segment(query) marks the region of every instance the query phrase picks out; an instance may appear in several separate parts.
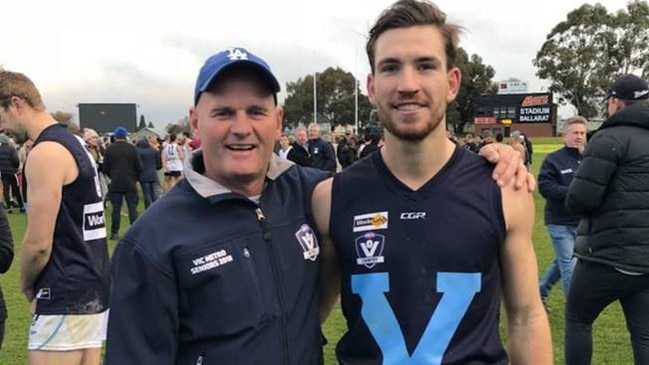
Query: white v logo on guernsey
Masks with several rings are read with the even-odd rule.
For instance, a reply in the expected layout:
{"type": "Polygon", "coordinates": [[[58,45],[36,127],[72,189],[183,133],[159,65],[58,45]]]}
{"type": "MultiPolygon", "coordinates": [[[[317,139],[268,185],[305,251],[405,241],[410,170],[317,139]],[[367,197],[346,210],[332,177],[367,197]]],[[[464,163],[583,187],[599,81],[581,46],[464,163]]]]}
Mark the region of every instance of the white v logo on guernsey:
{"type": "Polygon", "coordinates": [[[362,301],[361,315],[380,349],[383,356],[383,363],[388,364],[413,365],[432,365],[441,364],[445,353],[460,323],[467,311],[476,293],[480,292],[481,286],[481,273],[461,273],[439,272],[437,276],[437,292],[443,293],[420,339],[411,356],[409,355],[400,325],[385,295],[389,291],[389,273],[372,273],[352,275],[351,281],[352,292],[360,296],[362,301]]]}
{"type": "Polygon", "coordinates": [[[367,241],[360,243],[360,245],[366,257],[373,257],[379,245],[379,241],[374,241],[370,239],[367,240],[367,241]]]}

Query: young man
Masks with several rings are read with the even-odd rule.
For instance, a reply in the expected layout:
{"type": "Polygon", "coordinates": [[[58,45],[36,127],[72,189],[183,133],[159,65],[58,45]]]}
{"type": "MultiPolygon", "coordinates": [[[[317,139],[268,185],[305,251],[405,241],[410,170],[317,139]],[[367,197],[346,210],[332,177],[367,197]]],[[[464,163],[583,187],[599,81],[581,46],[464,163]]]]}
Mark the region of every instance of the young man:
{"type": "Polygon", "coordinates": [[[516,364],[552,364],[552,353],[548,320],[539,296],[536,261],[531,239],[534,209],[531,194],[508,185],[501,190],[491,179],[492,167],[481,158],[455,145],[445,137],[446,106],[456,97],[461,81],[460,70],[454,66],[459,27],[445,23],[445,15],[432,3],[413,0],[401,0],[385,11],[370,32],[367,48],[372,72],[367,84],[370,100],[376,107],[385,130],[385,144],[379,151],[315,187],[312,206],[318,227],[325,239],[329,236],[335,245],[321,241],[326,275],[329,279],[323,302],[322,316],[335,299],[336,283],[341,285],[341,305],[348,324],[347,331],[337,346],[338,361],[342,364],[458,364],[474,363],[505,364],[509,361],[516,364]],[[502,298],[506,308],[509,352],[505,353],[499,337],[499,311],[502,298]]]}
{"type": "Polygon", "coordinates": [[[95,161],[86,150],[82,138],[73,135],[49,115],[35,85],[23,74],[0,70],[0,127],[14,136],[16,142],[21,143],[29,137],[34,140],[25,168],[29,197],[28,222],[21,252],[21,276],[22,290],[28,300],[33,302],[34,316],[30,329],[28,347],[30,364],[99,364],[102,342],[105,337],[105,323],[109,297],[110,278],[103,205],[95,161]]]}
{"type": "Polygon", "coordinates": [[[282,129],[282,110],[276,106],[276,95],[281,87],[266,62],[242,48],[231,48],[209,58],[198,75],[190,121],[193,133],[202,141],[202,151],[194,151],[184,169],[185,178],[178,186],[162,197],[139,218],[120,242],[113,257],[114,283],[105,364],[278,364],[313,365],[322,363],[322,347],[318,315],[318,292],[319,248],[310,217],[310,197],[316,183],[326,177],[325,173],[310,169],[303,169],[275,155],[273,149],[282,129]]]}
{"type": "Polygon", "coordinates": [[[582,162],[569,188],[566,198],[566,205],[572,212],[582,215],[575,243],[575,254],[577,261],[573,274],[566,312],[566,365],[590,364],[592,355],[592,324],[603,310],[614,301],[619,301],[625,316],[633,349],[635,364],[649,364],[649,253],[649,86],[645,80],[631,73],[617,79],[606,96],[609,117],[593,135],[585,149],[582,162]]]}
{"type": "Polygon", "coordinates": [[[562,284],[565,297],[567,299],[573,272],[576,261],[573,256],[577,226],[581,217],[569,211],[565,206],[565,200],[569,186],[579,166],[586,141],[586,119],[578,116],[569,119],[565,122],[563,133],[564,147],[551,153],[544,159],[538,176],[539,192],[546,200],[544,215],[545,224],[553,246],[555,258],[546,270],[539,283],[541,298],[548,311],[547,298],[553,285],[560,279],[562,284]]]}

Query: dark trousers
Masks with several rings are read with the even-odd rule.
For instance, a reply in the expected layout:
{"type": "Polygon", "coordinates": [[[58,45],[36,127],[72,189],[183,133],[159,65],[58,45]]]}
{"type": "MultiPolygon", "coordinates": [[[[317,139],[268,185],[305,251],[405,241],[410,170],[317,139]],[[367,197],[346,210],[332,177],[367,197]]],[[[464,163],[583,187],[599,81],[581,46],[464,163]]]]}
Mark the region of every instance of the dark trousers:
{"type": "Polygon", "coordinates": [[[116,235],[119,231],[121,220],[121,211],[123,199],[125,199],[127,204],[129,220],[132,225],[138,216],[137,210],[137,206],[140,201],[136,190],[131,192],[110,192],[109,194],[112,207],[112,212],[111,233],[116,235]]]}
{"type": "Polygon", "coordinates": [[[3,189],[3,195],[5,203],[8,209],[11,209],[10,202],[10,192],[11,192],[19,208],[23,208],[23,202],[16,175],[14,174],[6,174],[2,173],[0,177],[2,181],[3,189]]]}
{"type": "Polygon", "coordinates": [[[142,188],[145,208],[147,208],[154,202],[158,199],[160,190],[159,186],[159,182],[140,182],[142,188]]]}
{"type": "Polygon", "coordinates": [[[649,275],[630,275],[622,273],[610,266],[578,260],[572,278],[566,310],[565,347],[566,365],[591,364],[592,350],[592,324],[603,310],[614,301],[619,300],[623,310],[630,335],[634,356],[635,364],[649,364],[649,275]]]}

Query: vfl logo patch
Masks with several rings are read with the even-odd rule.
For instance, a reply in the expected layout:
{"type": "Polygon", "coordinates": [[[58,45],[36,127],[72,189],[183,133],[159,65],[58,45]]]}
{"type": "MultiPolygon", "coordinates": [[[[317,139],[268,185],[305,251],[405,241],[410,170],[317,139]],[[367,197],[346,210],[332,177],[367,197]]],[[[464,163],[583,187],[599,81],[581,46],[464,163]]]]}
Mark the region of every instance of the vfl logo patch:
{"type": "Polygon", "coordinates": [[[300,228],[295,234],[298,241],[304,252],[303,253],[304,259],[307,260],[315,261],[319,254],[319,247],[317,238],[311,227],[304,223],[300,228]]]}
{"type": "Polygon", "coordinates": [[[371,232],[369,232],[355,239],[355,246],[358,258],[357,259],[357,264],[362,265],[370,269],[376,265],[384,263],[384,256],[382,256],[385,242],[385,236],[371,232]]]}
{"type": "Polygon", "coordinates": [[[373,230],[388,229],[388,211],[372,213],[367,214],[359,215],[354,216],[353,227],[353,232],[360,232],[373,230]]]}
{"type": "Polygon", "coordinates": [[[97,202],[99,203],[88,204],[84,205],[83,228],[83,233],[84,241],[88,241],[102,239],[106,238],[105,219],[103,202],[97,202]]]}
{"type": "Polygon", "coordinates": [[[196,275],[203,272],[210,270],[229,263],[233,262],[233,258],[225,249],[221,249],[212,253],[192,259],[193,266],[190,271],[192,275],[196,275]]]}

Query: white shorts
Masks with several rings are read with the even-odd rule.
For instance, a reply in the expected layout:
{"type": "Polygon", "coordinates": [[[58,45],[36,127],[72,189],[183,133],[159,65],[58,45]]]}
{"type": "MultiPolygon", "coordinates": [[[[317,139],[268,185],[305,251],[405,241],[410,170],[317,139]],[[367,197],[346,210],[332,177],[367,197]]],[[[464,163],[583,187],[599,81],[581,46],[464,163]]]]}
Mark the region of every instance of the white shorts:
{"type": "Polygon", "coordinates": [[[106,333],[108,314],[108,310],[101,313],[85,315],[34,315],[29,331],[28,350],[59,351],[67,351],[91,348],[100,348],[103,342],[106,338],[106,333]]]}

